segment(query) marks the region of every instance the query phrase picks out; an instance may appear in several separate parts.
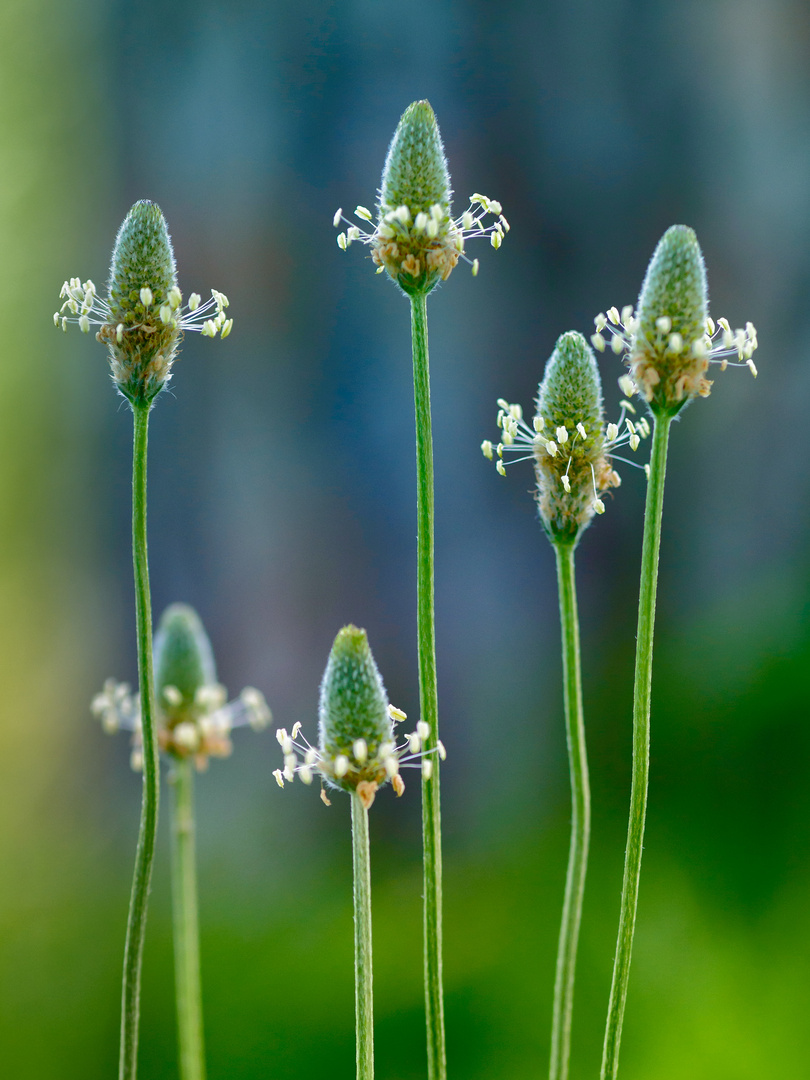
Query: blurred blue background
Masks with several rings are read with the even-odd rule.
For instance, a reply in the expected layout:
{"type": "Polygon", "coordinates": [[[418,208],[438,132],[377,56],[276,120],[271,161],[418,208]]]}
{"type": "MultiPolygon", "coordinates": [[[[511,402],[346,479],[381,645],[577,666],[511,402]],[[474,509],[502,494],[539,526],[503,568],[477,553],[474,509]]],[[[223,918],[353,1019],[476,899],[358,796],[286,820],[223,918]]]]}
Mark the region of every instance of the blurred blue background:
{"type": "MultiPolygon", "coordinates": [[[[5,304],[0,387],[0,1056],[14,1080],[109,1078],[116,1070],[121,956],[141,793],[124,737],[104,738],[87,706],[106,676],[135,680],[134,624],[129,543],[130,417],[111,391],[102,346],[50,325],[61,282],[72,274],[104,283],[113,236],[132,201],[150,197],[162,206],[174,238],[183,292],[226,291],[237,325],[224,344],[190,337],[150,425],[150,546],[155,614],[176,599],[195,605],[213,638],[221,677],[234,694],[248,682],[265,691],[278,723],[314,734],[318,684],[335,632],[349,620],[366,627],[392,701],[416,717],[414,448],[407,303],[356,248],[340,253],[330,221],[337,206],[372,205],[388,142],[404,107],[418,97],[432,101],[444,138],[460,211],[473,190],[500,199],[513,229],[500,253],[481,245],[479,278],[461,268],[429,302],[436,469],[437,613],[446,880],[445,976],[450,1075],[472,1080],[544,1075],[569,816],[553,555],[535,519],[529,466],[500,480],[477,448],[494,434],[497,396],[529,405],[557,335],[571,327],[589,333],[597,311],[634,301],[656,240],[675,221],[696,228],[707,262],[714,315],[758,326],[760,380],[730,369],[674,429],[665,512],[654,679],[651,792],[637,936],[622,1056],[622,1080],[730,1080],[805,1076],[810,1047],[808,595],[807,296],[810,274],[810,8],[798,0],[624,0],[512,3],[351,0],[302,3],[6,0],[0,13],[0,277],[5,304]]],[[[349,806],[298,786],[280,793],[270,773],[281,761],[273,735],[245,733],[198,784],[203,970],[210,1080],[354,1076],[349,806]]],[[[632,667],[644,476],[625,468],[623,486],[579,547],[578,565],[595,826],[575,1006],[572,1080],[597,1075],[616,929],[629,790],[632,667]]],[[[381,794],[372,816],[378,1076],[383,1080],[423,1078],[419,796],[414,782],[400,802],[381,794]]],[[[145,957],[141,1068],[144,1080],[176,1077],[165,813],[145,957]]],[[[618,405],[617,361],[601,358],[609,414],[618,405]]]]}

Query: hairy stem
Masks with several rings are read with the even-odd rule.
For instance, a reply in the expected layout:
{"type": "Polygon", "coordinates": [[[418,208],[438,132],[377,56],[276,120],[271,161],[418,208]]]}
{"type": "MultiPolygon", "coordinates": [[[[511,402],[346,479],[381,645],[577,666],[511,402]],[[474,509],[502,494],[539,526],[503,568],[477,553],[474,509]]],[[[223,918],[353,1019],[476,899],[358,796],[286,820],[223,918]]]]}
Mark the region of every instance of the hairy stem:
{"type": "Polygon", "coordinates": [[[171,843],[172,895],[179,1058],[179,1073],[181,1080],[205,1080],[206,1073],[204,1056],[196,868],[193,764],[189,758],[174,761],[170,778],[172,794],[171,807],[171,843]]]}
{"type": "Polygon", "coordinates": [[[426,299],[424,295],[411,296],[411,317],[415,410],[417,485],[417,620],[421,718],[429,725],[430,732],[425,744],[432,766],[432,775],[422,779],[424,896],[424,957],[428,1068],[428,1080],[446,1080],[446,1061],[442,975],[442,874],[439,763],[436,748],[439,739],[436,672],[434,606],[434,489],[426,299]]]}
{"type": "Polygon", "coordinates": [[[604,1045],[601,1080],[615,1080],[618,1073],[618,1061],[634,934],[646,812],[649,765],[651,683],[654,627],[662,513],[669,431],[672,417],[661,415],[654,418],[650,467],[645,513],[641,571],[633,707],[633,763],[630,812],[622,891],[620,919],[604,1045]]]}
{"type": "Polygon", "coordinates": [[[143,741],[143,777],[141,817],[127,927],[122,986],[122,1011],[119,1065],[119,1080],[135,1080],[137,1073],[137,1054],[141,968],[147,911],[158,819],[159,793],[159,762],[154,720],[154,692],[151,601],[149,583],[146,518],[147,498],[147,440],[150,405],[146,403],[133,404],[134,429],[132,491],[132,527],[139,683],[143,741]]]}
{"type": "Polygon", "coordinates": [[[369,827],[368,811],[356,794],[351,793],[353,865],[354,931],[355,959],[356,1062],[357,1080],[374,1080],[372,945],[369,827]]]}
{"type": "Polygon", "coordinates": [[[586,875],[590,830],[590,793],[582,698],[579,625],[576,594],[574,548],[572,544],[556,543],[554,547],[556,556],[561,627],[566,731],[572,796],[572,823],[565,893],[557,956],[551,1043],[550,1080],[568,1080],[576,958],[586,875]]]}

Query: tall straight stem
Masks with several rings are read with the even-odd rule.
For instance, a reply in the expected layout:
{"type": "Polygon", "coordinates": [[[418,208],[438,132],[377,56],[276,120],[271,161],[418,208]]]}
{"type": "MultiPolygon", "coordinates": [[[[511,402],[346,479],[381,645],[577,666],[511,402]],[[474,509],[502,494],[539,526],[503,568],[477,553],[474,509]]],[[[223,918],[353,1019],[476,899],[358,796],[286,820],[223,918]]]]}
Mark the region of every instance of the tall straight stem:
{"type": "Polygon", "coordinates": [[[171,776],[171,843],[172,895],[179,1058],[179,1073],[181,1080],[205,1080],[206,1073],[204,1055],[199,944],[194,801],[194,774],[192,760],[179,758],[173,764],[171,776]]]}
{"type": "Polygon", "coordinates": [[[150,404],[141,402],[133,405],[134,430],[132,484],[132,529],[139,683],[143,744],[143,776],[141,817],[127,927],[122,986],[122,1010],[119,1064],[119,1080],[135,1080],[137,1073],[137,1055],[141,969],[148,900],[157,829],[159,797],[159,763],[154,721],[154,691],[151,605],[147,548],[147,439],[150,404]]]}
{"type": "Polygon", "coordinates": [[[446,1060],[442,974],[442,873],[439,760],[436,751],[439,739],[435,645],[434,598],[434,483],[426,299],[424,295],[411,296],[411,319],[415,409],[417,488],[417,621],[421,719],[429,725],[429,733],[424,745],[432,765],[431,775],[422,778],[423,858],[424,888],[424,961],[426,1009],[428,1080],[446,1080],[446,1060]]]}
{"type": "Polygon", "coordinates": [[[590,831],[590,793],[582,696],[579,626],[575,577],[574,544],[555,543],[554,547],[556,556],[561,627],[565,716],[572,799],[572,822],[564,902],[558,946],[551,1041],[550,1080],[568,1080],[576,960],[587,865],[590,831]]]}
{"type": "Polygon", "coordinates": [[[633,710],[633,763],[630,812],[622,891],[620,919],[604,1045],[601,1076],[602,1080],[613,1080],[617,1077],[620,1045],[629,976],[636,915],[646,813],[649,765],[651,685],[654,627],[662,513],[669,431],[672,416],[662,415],[654,417],[649,478],[645,514],[640,586],[633,710]]]}
{"type": "Polygon", "coordinates": [[[356,794],[351,793],[351,804],[353,871],[355,974],[356,1048],[356,1070],[357,1080],[373,1080],[374,1070],[373,1041],[373,1001],[370,855],[368,811],[356,794]]]}

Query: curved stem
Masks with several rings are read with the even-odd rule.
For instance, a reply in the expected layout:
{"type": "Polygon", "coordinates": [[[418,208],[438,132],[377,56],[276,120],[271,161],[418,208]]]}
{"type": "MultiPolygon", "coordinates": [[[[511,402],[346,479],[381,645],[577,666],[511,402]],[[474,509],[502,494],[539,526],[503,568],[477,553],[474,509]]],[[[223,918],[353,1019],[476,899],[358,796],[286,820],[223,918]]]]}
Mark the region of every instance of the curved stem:
{"type": "Polygon", "coordinates": [[[157,828],[159,796],[159,764],[154,722],[154,693],[151,604],[147,552],[146,508],[147,500],[147,440],[150,405],[142,402],[133,405],[134,431],[132,489],[132,526],[139,682],[143,741],[143,777],[141,817],[126,936],[122,990],[122,1011],[119,1065],[119,1080],[135,1080],[137,1073],[137,1055],[141,967],[149,891],[157,828]]]}
{"type": "Polygon", "coordinates": [[[368,811],[356,794],[351,793],[353,868],[356,1037],[356,1070],[357,1080],[373,1080],[374,1070],[373,1045],[373,1002],[370,856],[368,811]]]}
{"type": "Polygon", "coordinates": [[[422,778],[424,903],[424,958],[428,1067],[428,1080],[446,1080],[446,1061],[442,977],[442,874],[439,763],[436,751],[439,736],[438,727],[434,610],[434,503],[433,458],[426,303],[425,295],[411,296],[411,319],[415,406],[418,534],[417,539],[417,616],[421,719],[429,725],[430,733],[424,744],[432,765],[432,775],[422,778]]]}
{"type": "Polygon", "coordinates": [[[630,811],[622,893],[620,920],[604,1046],[601,1076],[602,1080],[616,1080],[623,1019],[626,1000],[636,914],[646,812],[649,765],[651,683],[654,627],[662,513],[668,440],[672,416],[656,416],[654,420],[649,479],[646,502],[641,571],[633,709],[633,764],[630,811]]]}
{"type": "Polygon", "coordinates": [[[171,808],[171,844],[172,894],[179,1057],[179,1073],[181,1080],[205,1080],[206,1072],[204,1054],[200,966],[196,869],[193,765],[191,759],[178,759],[173,764],[170,780],[172,793],[171,808]]]}
{"type": "Polygon", "coordinates": [[[579,627],[575,577],[574,545],[556,543],[554,547],[556,555],[562,642],[565,717],[572,800],[572,823],[565,893],[557,956],[551,1043],[550,1080],[568,1080],[576,958],[586,875],[590,830],[590,793],[582,698],[579,627]]]}

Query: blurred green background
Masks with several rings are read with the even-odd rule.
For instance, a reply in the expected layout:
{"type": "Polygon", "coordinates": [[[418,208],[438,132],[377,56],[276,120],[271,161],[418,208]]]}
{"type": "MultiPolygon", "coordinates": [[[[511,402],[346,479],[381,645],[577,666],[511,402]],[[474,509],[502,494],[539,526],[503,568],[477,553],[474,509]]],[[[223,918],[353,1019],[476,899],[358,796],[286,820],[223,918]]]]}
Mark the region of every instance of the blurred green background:
{"type": "MultiPolygon", "coordinates": [[[[0,1060],[14,1080],[94,1080],[115,1075],[122,948],[140,797],[124,737],[104,738],[87,707],[104,678],[135,679],[129,528],[130,418],[111,391],[102,346],[51,326],[61,281],[73,274],[103,283],[115,230],[136,198],[158,201],[173,232],[183,291],[225,290],[237,325],[226,343],[190,339],[151,423],[150,546],[156,614],[175,599],[193,603],[205,621],[232,694],[249,682],[265,691],[279,723],[314,733],[318,684],[335,631],[349,620],[366,627],[393,702],[416,717],[414,448],[407,304],[355,249],[340,253],[330,221],[336,206],[372,205],[390,134],[409,101],[429,97],[441,123],[460,208],[472,190],[500,199],[513,230],[498,255],[482,247],[480,277],[459,270],[430,302],[437,497],[437,603],[446,867],[446,1003],[451,1077],[514,1079],[544,1074],[569,816],[552,554],[535,519],[529,466],[501,481],[477,448],[495,433],[496,396],[529,404],[557,334],[634,300],[655,242],[673,221],[695,226],[707,260],[714,315],[758,325],[760,380],[729,370],[674,430],[664,524],[654,687],[651,792],[639,918],[622,1057],[622,1080],[738,1080],[807,1076],[810,996],[808,453],[810,230],[810,8],[800,0],[412,1],[178,3],[6,0],[0,11],[0,274],[7,312],[0,353],[0,716],[0,1060]]],[[[204,988],[210,1079],[353,1077],[349,806],[298,786],[280,793],[270,773],[281,761],[273,735],[245,733],[198,784],[204,988]]],[[[597,1076],[616,929],[629,789],[630,705],[644,478],[624,468],[624,485],[581,545],[578,562],[595,823],[578,980],[572,1080],[597,1076]]],[[[383,1080],[424,1077],[421,989],[419,798],[415,782],[400,802],[380,796],[372,816],[378,1076],[383,1080]]],[[[144,1080],[176,1077],[165,813],[145,958],[141,1069],[144,1080]]],[[[602,358],[609,412],[618,402],[615,359],[602,358]]]]}

